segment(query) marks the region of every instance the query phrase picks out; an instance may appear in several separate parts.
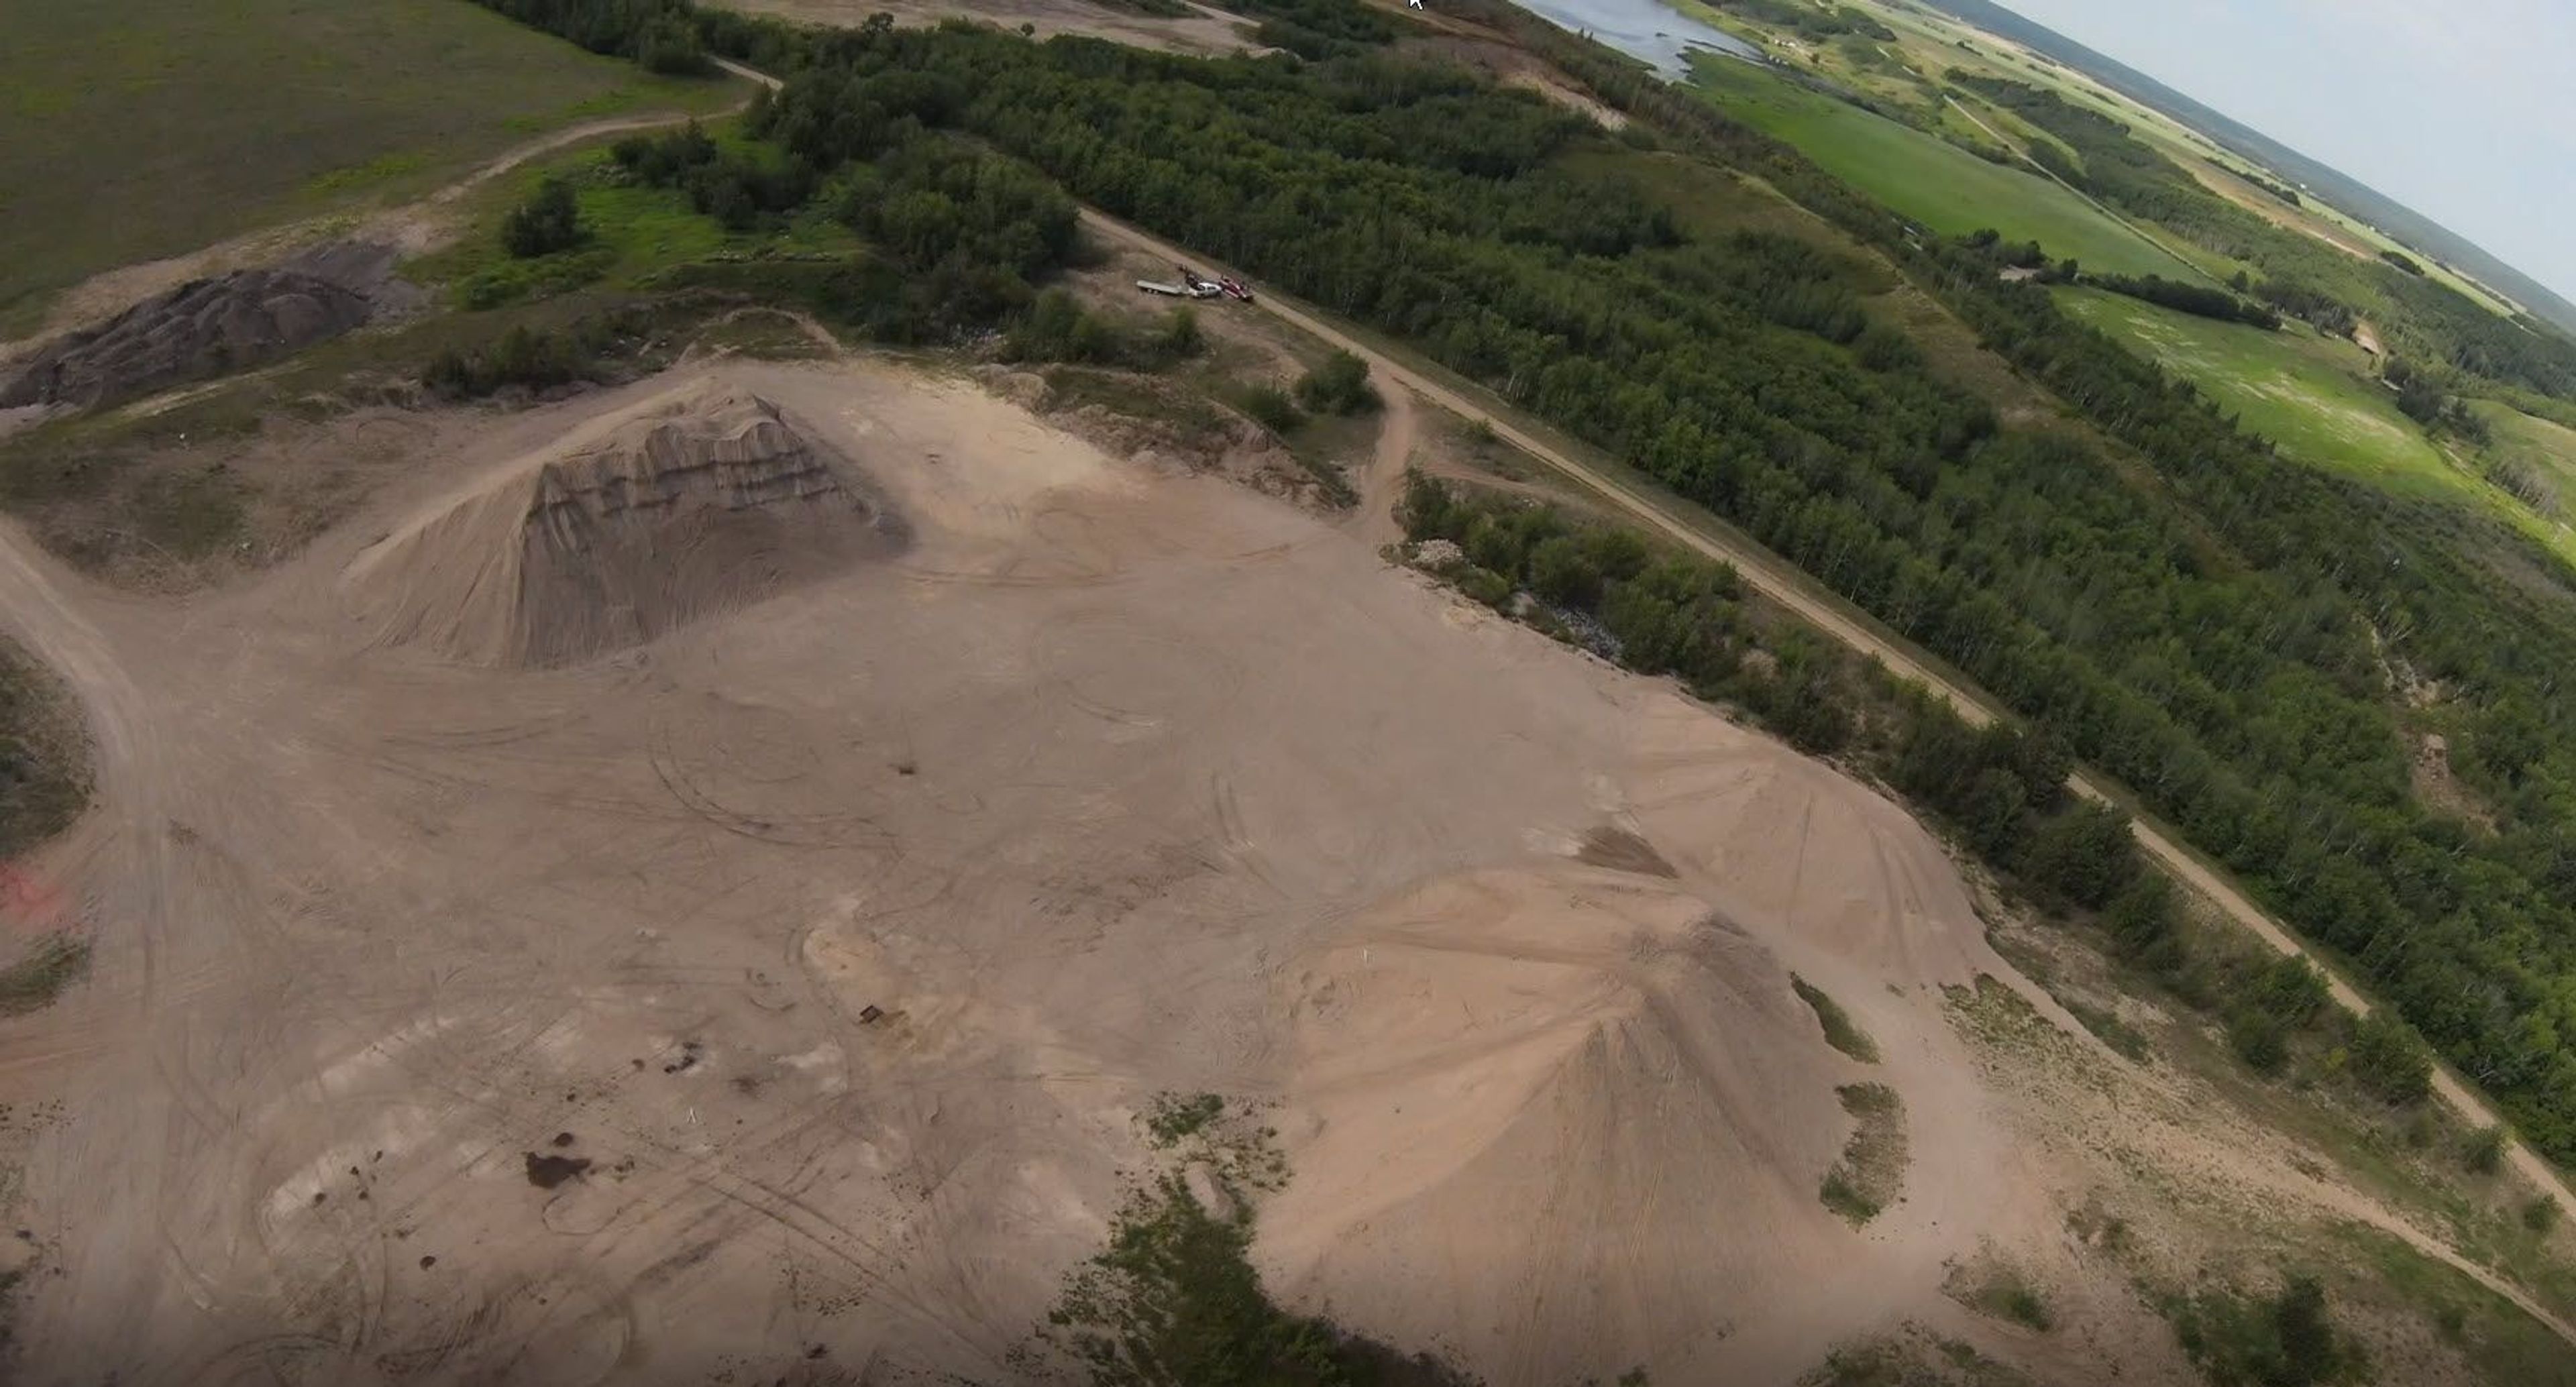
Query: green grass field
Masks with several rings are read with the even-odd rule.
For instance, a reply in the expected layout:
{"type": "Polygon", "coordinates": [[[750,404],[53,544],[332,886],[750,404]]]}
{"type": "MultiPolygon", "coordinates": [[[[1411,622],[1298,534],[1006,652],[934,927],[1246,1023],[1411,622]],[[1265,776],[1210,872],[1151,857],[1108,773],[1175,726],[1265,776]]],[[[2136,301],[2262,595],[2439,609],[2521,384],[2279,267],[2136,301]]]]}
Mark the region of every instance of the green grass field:
{"type": "Polygon", "coordinates": [[[460,0],[227,0],[109,0],[82,6],[0,0],[0,205],[0,338],[35,328],[51,294],[103,269],[189,251],[246,230],[367,200],[423,191],[503,149],[563,124],[642,110],[717,110],[739,96],[733,83],[653,79],[626,62],[596,57],[460,0]]]}
{"type": "Polygon", "coordinates": [[[2369,360],[2357,347],[2294,327],[2277,332],[2194,317],[2092,289],[2057,290],[2062,305],[2085,322],[2112,334],[2188,379],[2249,427],[2309,462],[2372,480],[2393,490],[2438,494],[2450,484],[2444,479],[2455,471],[2415,423],[2398,412],[2389,393],[2365,379],[2369,360]]]}
{"type": "Polygon", "coordinates": [[[2576,512],[2576,429],[2531,415],[2498,402],[2479,400],[2470,405],[2488,424],[2493,436],[2481,459],[2491,476],[2515,490],[2542,512],[2563,520],[2576,512]]]}
{"type": "Polygon", "coordinates": [[[2014,240],[2037,239],[2053,258],[2074,257],[2090,268],[2127,274],[2177,276],[2183,269],[2171,255],[2056,184],[2031,171],[1992,164],[1933,136],[1795,85],[1750,63],[1712,58],[1694,64],[1694,85],[1729,114],[1792,144],[1829,171],[1903,215],[1945,235],[1993,227],[2014,240]]]}
{"type": "MultiPolygon", "coordinates": [[[[2098,290],[2061,287],[2055,291],[2064,309],[2145,354],[2191,383],[2250,430],[2276,442],[2286,456],[2351,476],[2396,494],[2452,503],[2489,513],[2576,564],[2576,531],[2451,458],[2395,407],[2393,396],[2367,378],[2368,358],[2356,346],[2297,327],[2272,332],[2185,315],[2098,290]]],[[[2506,414],[2575,441],[2576,434],[2505,409],[2506,414]]],[[[2576,453],[2558,465],[2576,469],[2576,453]]]]}

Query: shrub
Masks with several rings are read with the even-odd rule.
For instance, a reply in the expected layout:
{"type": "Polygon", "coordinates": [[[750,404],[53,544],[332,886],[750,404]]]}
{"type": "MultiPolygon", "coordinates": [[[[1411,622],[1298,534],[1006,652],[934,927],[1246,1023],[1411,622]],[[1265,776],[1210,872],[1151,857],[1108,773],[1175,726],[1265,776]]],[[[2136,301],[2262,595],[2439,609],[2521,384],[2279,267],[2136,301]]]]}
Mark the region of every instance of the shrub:
{"type": "Polygon", "coordinates": [[[2474,1132],[2464,1147],[2462,1157],[2464,1166],[2474,1174],[2493,1175],[2501,1170],[2510,1138],[2502,1123],[2474,1132]]]}
{"type": "Polygon", "coordinates": [[[1263,384],[1253,384],[1236,391],[1235,403],[1247,415],[1274,433],[1285,434],[1294,431],[1303,421],[1303,415],[1287,393],[1274,386],[1263,384]]]}
{"type": "Polygon", "coordinates": [[[1156,344],[1158,352],[1169,361],[1195,357],[1205,351],[1206,343],[1194,310],[1186,306],[1173,309],[1156,344]]]}
{"type": "Polygon", "coordinates": [[[2231,1012],[2227,1026],[2227,1036],[2230,1046],[2247,1065],[2266,1077],[2278,1074],[2287,1059],[2288,1028],[2280,1018],[2254,1005],[2240,1001],[2231,1012]]]}
{"type": "Polygon", "coordinates": [[[2545,1193],[2536,1196],[2524,1205],[2521,1214],[2522,1223],[2533,1232],[2545,1235],[2555,1228],[2562,1216],[2562,1208],[2555,1198],[2545,1193]]]}
{"type": "Polygon", "coordinates": [[[2429,1052],[2410,1027],[2383,1009],[2356,1023],[2348,1052],[2352,1076],[2362,1088],[2389,1103],[2402,1106],[2419,1103],[2431,1093],[2431,1062],[2429,1052]]]}
{"type": "Polygon", "coordinates": [[[2264,1302],[2213,1289],[2173,1306],[2176,1332],[2188,1356],[2214,1384],[2248,1387],[2318,1387],[2361,1380],[2367,1365],[2357,1345],[2334,1328],[2322,1285],[2313,1276],[2291,1276],[2278,1295],[2264,1302]]]}
{"type": "Polygon", "coordinates": [[[1381,408],[1382,400],[1369,381],[1367,364],[1350,352],[1337,349],[1319,366],[1305,374],[1296,384],[1297,401],[1313,413],[1349,416],[1381,408]]]}
{"type": "Polygon", "coordinates": [[[577,201],[571,183],[560,177],[549,177],[529,200],[512,209],[504,218],[501,235],[503,246],[514,257],[525,259],[551,254],[580,244],[587,234],[580,222],[577,201]]]}
{"type": "Polygon", "coordinates": [[[1874,1042],[1829,995],[1794,974],[1791,978],[1792,989],[1814,1012],[1829,1044],[1854,1060],[1874,1064],[1879,1062],[1880,1054],[1874,1042]]]}

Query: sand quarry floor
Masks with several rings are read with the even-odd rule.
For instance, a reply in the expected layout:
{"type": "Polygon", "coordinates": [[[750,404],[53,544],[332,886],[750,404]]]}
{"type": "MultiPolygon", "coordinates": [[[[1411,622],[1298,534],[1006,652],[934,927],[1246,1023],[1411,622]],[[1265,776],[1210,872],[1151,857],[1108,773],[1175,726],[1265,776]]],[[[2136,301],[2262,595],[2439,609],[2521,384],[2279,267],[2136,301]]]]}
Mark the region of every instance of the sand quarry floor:
{"type": "Polygon", "coordinates": [[[1241,488],[1112,460],[970,384],[887,364],[712,365],[510,416],[425,446],[407,478],[289,564],[197,598],[148,600],[97,590],[0,530],[0,618],[74,685],[98,739],[99,806],[69,838],[25,865],[9,926],[93,929],[92,981],[0,1033],[0,1087],[28,1134],[23,1205],[36,1258],[16,1318],[26,1381],[354,1383],[1020,1379],[1041,1370],[1013,1355],[1154,1157],[1137,1118],[1157,1093],[1209,1091],[1266,1104],[1292,1177],[1260,1206],[1256,1259],[1282,1300],[1514,1385],[1647,1368],[1656,1382],[1789,1381],[1841,1339],[1915,1318],[1973,1330],[1940,1292],[1945,1258],[2062,1235],[1943,1015],[1939,985],[2006,975],[1941,849],[1906,813],[1831,769],[1395,571],[1354,534],[1241,488]],[[1858,1231],[1819,1205],[1817,1187],[1852,1130],[1833,1089],[1867,1079],[1899,1090],[1911,1152],[1900,1203],[1858,1231]],[[1887,1053],[1878,1067],[1838,1055],[1788,985],[1792,969],[1838,997],[1887,1053]],[[1576,856],[1605,827],[1651,844],[1621,871],[1576,856]],[[532,1156],[588,1166],[541,1186],[532,1156]]]}

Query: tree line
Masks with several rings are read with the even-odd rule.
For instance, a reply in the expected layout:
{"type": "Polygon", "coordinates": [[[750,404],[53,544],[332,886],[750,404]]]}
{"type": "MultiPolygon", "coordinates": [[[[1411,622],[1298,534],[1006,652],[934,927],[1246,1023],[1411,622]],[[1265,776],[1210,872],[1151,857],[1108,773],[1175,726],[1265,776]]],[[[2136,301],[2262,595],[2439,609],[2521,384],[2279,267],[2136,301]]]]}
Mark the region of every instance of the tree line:
{"type": "Polygon", "coordinates": [[[2163,278],[2153,274],[2140,277],[2093,273],[2063,276],[2090,286],[2195,316],[2247,325],[2266,331],[2278,331],[2283,321],[2281,314],[2265,304],[2244,300],[2222,289],[2163,278]]]}

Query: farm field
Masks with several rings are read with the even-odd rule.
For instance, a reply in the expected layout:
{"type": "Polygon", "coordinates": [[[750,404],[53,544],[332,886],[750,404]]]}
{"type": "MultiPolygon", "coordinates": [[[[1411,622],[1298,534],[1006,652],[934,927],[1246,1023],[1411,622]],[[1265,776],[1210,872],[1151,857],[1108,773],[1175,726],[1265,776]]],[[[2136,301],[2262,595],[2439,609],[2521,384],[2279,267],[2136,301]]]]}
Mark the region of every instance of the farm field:
{"type": "Polygon", "coordinates": [[[2274,441],[2290,456],[2367,482],[2397,495],[2449,502],[2488,512],[2576,563],[2576,534],[2444,455],[2381,389],[2356,372],[2366,370],[2366,357],[2355,347],[2296,329],[2275,333],[2192,317],[2098,290],[2074,288],[2056,291],[2064,308],[2183,376],[2251,431],[2274,441]]]}
{"type": "Polygon", "coordinates": [[[1696,86],[1727,113],[1798,147],[1824,168],[1892,208],[1940,233],[1958,234],[1992,226],[2012,240],[2036,239],[2053,258],[2074,257],[2090,268],[2134,275],[2178,273],[2176,259],[2064,189],[2030,172],[1999,166],[1915,129],[1799,88],[1751,64],[1725,59],[1703,59],[1694,66],[1696,86]]]}
{"type": "Polygon", "coordinates": [[[423,190],[494,153],[560,126],[648,110],[716,110],[737,97],[732,84],[651,77],[629,63],[595,56],[455,0],[381,0],[365,5],[256,0],[213,6],[158,0],[78,7],[0,0],[0,25],[12,38],[0,53],[0,338],[32,332],[50,295],[99,271],[195,249],[243,231],[376,198],[423,190]]]}

